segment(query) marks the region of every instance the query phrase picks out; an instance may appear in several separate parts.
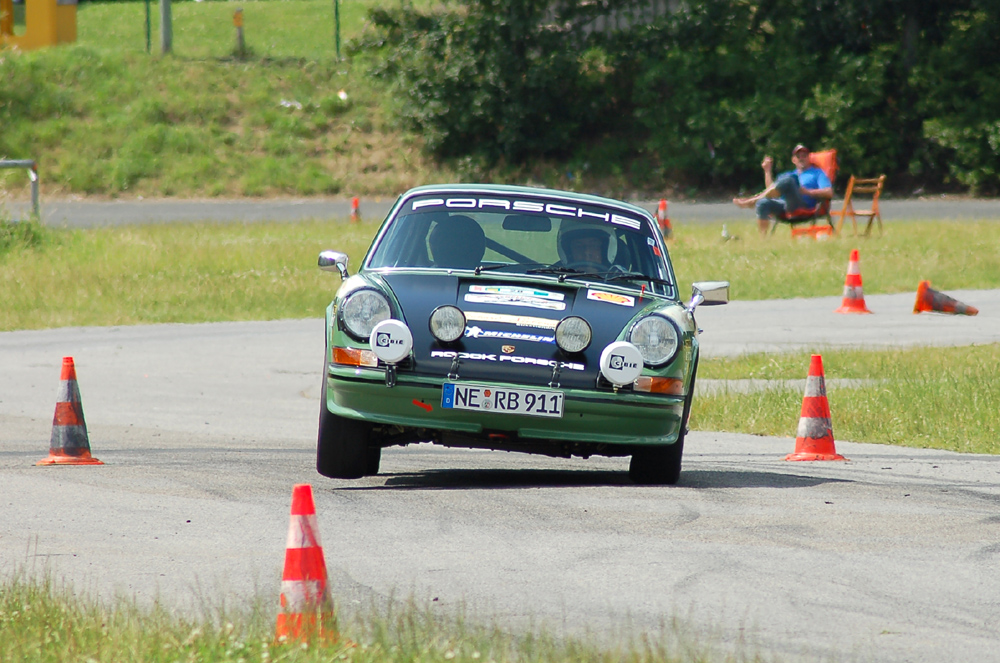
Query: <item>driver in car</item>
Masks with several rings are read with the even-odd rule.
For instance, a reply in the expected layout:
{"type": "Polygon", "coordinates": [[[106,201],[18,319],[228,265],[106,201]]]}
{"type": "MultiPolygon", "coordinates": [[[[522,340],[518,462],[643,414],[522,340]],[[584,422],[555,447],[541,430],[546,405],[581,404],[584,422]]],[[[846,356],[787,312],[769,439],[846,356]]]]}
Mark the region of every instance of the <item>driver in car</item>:
{"type": "MultiPolygon", "coordinates": [[[[576,225],[560,230],[558,241],[561,264],[566,267],[588,271],[605,271],[610,268],[613,258],[611,251],[613,234],[609,229],[597,226],[576,225]]],[[[616,249],[618,244],[613,244],[616,249]]]]}

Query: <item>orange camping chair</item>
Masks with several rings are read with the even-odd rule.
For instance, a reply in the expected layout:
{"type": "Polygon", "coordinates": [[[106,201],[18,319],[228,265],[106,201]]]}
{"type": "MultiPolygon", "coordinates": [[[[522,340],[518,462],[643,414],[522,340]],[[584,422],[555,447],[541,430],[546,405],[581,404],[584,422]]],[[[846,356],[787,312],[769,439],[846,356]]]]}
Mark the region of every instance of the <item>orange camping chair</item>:
{"type": "MultiPolygon", "coordinates": [[[[814,209],[801,209],[792,211],[775,220],[771,228],[772,235],[780,223],[786,223],[792,226],[807,223],[815,227],[817,218],[825,218],[831,234],[835,231],[834,223],[831,216],[831,200],[824,200],[814,209]]],[[[839,167],[837,160],[837,150],[831,149],[826,151],[810,153],[810,162],[815,166],[821,169],[826,174],[832,185],[834,184],[839,167]]]]}

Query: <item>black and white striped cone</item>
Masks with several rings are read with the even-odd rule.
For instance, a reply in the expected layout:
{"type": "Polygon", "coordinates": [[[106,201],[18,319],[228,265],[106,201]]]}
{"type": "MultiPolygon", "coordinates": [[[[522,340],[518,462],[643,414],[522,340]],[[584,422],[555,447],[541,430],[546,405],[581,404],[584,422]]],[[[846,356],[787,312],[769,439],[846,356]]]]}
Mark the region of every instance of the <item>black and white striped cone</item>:
{"type": "Polygon", "coordinates": [[[89,440],[76,375],[73,357],[63,357],[60,388],[54,415],[49,457],[37,462],[36,465],[103,465],[103,462],[91,456],[89,440]]]}

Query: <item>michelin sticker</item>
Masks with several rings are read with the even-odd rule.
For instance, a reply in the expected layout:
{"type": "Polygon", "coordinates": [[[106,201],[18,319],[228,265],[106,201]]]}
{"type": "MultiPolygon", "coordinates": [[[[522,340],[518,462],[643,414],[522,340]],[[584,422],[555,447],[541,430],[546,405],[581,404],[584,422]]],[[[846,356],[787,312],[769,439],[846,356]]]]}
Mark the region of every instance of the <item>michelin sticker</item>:
{"type": "Polygon", "coordinates": [[[465,333],[465,337],[474,338],[492,338],[510,340],[547,343],[555,343],[555,337],[521,332],[514,332],[490,330],[485,330],[477,326],[466,327],[465,333]]]}

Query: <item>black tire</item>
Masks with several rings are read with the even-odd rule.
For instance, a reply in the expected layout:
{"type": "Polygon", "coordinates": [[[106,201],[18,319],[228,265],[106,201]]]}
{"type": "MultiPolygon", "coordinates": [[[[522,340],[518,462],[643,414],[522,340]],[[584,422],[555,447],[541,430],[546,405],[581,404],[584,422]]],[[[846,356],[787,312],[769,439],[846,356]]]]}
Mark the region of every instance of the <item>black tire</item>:
{"type": "Polygon", "coordinates": [[[367,455],[366,462],[367,460],[366,475],[372,476],[377,475],[379,471],[381,452],[381,447],[375,446],[370,446],[367,450],[367,455]]]}
{"type": "Polygon", "coordinates": [[[381,449],[376,446],[373,450],[369,445],[371,435],[372,425],[366,422],[338,416],[329,412],[326,406],[325,378],[321,397],[317,449],[317,471],[322,475],[330,478],[349,479],[357,479],[369,474],[377,473],[381,449]]]}
{"type": "Polygon", "coordinates": [[[683,450],[693,398],[695,379],[697,371],[697,358],[692,369],[692,377],[688,394],[685,399],[680,430],[677,440],[674,444],[668,446],[647,448],[636,451],[630,458],[629,477],[634,483],[642,485],[675,485],[679,480],[681,471],[683,450]]]}

